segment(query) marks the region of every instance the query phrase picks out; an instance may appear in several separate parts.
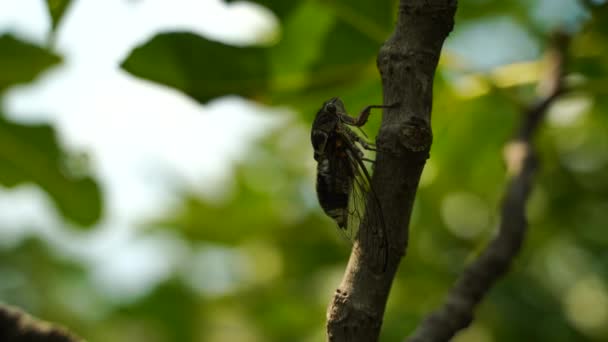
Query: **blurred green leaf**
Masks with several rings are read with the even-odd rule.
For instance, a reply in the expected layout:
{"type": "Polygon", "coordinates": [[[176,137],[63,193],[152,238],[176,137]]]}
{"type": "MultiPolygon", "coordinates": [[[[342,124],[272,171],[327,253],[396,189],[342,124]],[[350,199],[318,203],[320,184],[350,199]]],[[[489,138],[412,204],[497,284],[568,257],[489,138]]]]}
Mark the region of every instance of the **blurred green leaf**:
{"type": "MultiPolygon", "coordinates": [[[[373,35],[379,32],[386,33],[392,26],[392,14],[396,7],[397,0],[381,0],[377,1],[357,0],[330,0],[320,3],[325,7],[324,11],[319,11],[318,14],[323,17],[324,12],[330,12],[361,28],[362,31],[366,31],[373,35]]],[[[281,0],[251,0],[247,2],[256,3],[271,10],[282,20],[289,15],[292,11],[303,3],[310,4],[316,3],[316,1],[306,0],[285,1],[281,0]]],[[[243,1],[241,0],[225,0],[226,3],[233,3],[243,1]]]]}
{"type": "Polygon", "coordinates": [[[17,84],[30,82],[36,78],[40,73],[48,68],[61,62],[61,58],[45,49],[39,47],[19,40],[9,34],[0,36],[0,93],[9,87],[17,84]]]}
{"type": "Polygon", "coordinates": [[[71,0],[48,0],[46,1],[49,13],[52,21],[51,26],[51,31],[55,31],[69,6],[71,4],[71,0]]]}
{"type": "Polygon", "coordinates": [[[365,70],[367,65],[373,63],[380,47],[390,34],[393,26],[394,1],[390,0],[377,1],[373,2],[362,0],[349,1],[345,0],[332,0],[325,3],[336,18],[335,24],[322,41],[322,53],[312,71],[340,74],[341,78],[346,78],[353,73],[358,74],[365,70]]]}
{"type": "Polygon", "coordinates": [[[335,21],[334,16],[326,10],[322,3],[311,1],[305,1],[293,11],[283,21],[281,38],[278,43],[270,48],[270,55],[273,77],[273,89],[284,92],[293,92],[320,75],[311,75],[307,72],[313,63],[318,61],[323,52],[319,43],[328,33],[335,21]],[[308,25],[313,21],[316,25],[308,25]]]}
{"type": "Polygon", "coordinates": [[[148,42],[132,51],[131,55],[121,64],[122,68],[136,76],[172,87],[181,91],[202,103],[223,95],[236,94],[249,97],[257,97],[268,91],[269,69],[266,49],[258,47],[236,47],[208,40],[192,33],[165,33],[158,35],[148,42]]]}
{"type": "Polygon", "coordinates": [[[381,0],[377,1],[359,0],[330,0],[324,2],[334,14],[337,18],[353,27],[358,31],[368,36],[369,38],[381,43],[386,39],[391,32],[394,26],[394,15],[396,8],[396,1],[392,0],[381,0]]]}
{"type": "MultiPolygon", "coordinates": [[[[170,281],[154,289],[152,293],[135,303],[124,303],[118,314],[123,319],[128,321],[138,316],[145,329],[141,340],[168,341],[196,341],[196,335],[201,332],[200,322],[205,317],[201,317],[203,312],[195,299],[196,294],[193,293],[180,282],[176,281],[170,281]]],[[[119,331],[107,334],[107,341],[112,341],[122,337],[119,331]]]]}
{"type": "Polygon", "coordinates": [[[374,39],[368,35],[347,23],[339,20],[332,28],[322,41],[321,50],[322,52],[317,61],[312,67],[312,72],[315,76],[308,87],[324,89],[342,85],[352,84],[353,81],[360,79],[362,75],[375,75],[377,74],[374,64],[375,59],[382,42],[374,39]]]}
{"type": "Polygon", "coordinates": [[[65,165],[65,158],[58,144],[55,132],[50,125],[23,125],[7,121],[0,116],[0,184],[10,187],[27,182],[33,182],[40,186],[51,196],[62,215],[80,225],[91,225],[100,218],[102,210],[102,201],[99,187],[92,178],[70,174],[70,170],[65,165]]]}

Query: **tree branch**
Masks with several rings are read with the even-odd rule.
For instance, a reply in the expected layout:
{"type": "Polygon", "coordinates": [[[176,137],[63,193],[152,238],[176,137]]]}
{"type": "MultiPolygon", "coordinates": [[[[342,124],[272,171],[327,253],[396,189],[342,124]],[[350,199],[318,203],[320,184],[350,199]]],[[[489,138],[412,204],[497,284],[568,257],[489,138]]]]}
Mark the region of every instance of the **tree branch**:
{"type": "Polygon", "coordinates": [[[369,234],[372,230],[364,219],[354,245],[344,277],[329,307],[327,329],[328,341],[370,342],[377,341],[388,296],[398,265],[406,251],[410,216],[420,176],[429,153],[432,137],[430,122],[434,74],[443,42],[452,29],[457,0],[401,0],[397,24],[392,36],[385,42],[379,53],[377,61],[383,84],[385,105],[400,104],[385,110],[377,142],[378,151],[372,183],[382,207],[386,231],[381,234],[369,234]],[[388,247],[383,243],[388,240],[388,247]]]}
{"type": "Polygon", "coordinates": [[[546,114],[547,109],[563,92],[563,79],[566,51],[569,38],[563,34],[556,34],[552,46],[547,55],[548,66],[546,75],[539,85],[539,99],[524,111],[521,126],[515,137],[505,148],[505,158],[510,179],[502,205],[500,222],[498,234],[476,260],[467,267],[450,291],[444,304],[426,318],[408,340],[410,342],[432,342],[447,341],[460,330],[465,328],[472,322],[474,309],[498,279],[508,271],[512,261],[520,249],[527,227],[525,212],[526,201],[531,191],[533,178],[537,167],[537,163],[532,140],[546,114]]]}
{"type": "Polygon", "coordinates": [[[0,341],[11,342],[80,342],[81,340],[73,335],[68,331],[60,327],[39,320],[32,317],[26,313],[16,308],[4,305],[0,305],[0,341]]]}

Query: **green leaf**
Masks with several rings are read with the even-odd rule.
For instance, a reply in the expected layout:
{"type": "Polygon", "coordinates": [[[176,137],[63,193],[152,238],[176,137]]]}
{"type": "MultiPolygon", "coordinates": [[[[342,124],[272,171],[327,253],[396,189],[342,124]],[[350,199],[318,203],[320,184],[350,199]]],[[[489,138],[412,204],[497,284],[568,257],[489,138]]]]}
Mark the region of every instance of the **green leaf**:
{"type": "Polygon", "coordinates": [[[102,200],[100,190],[95,181],[89,177],[71,174],[69,169],[65,164],[66,157],[62,152],[59,146],[53,128],[48,125],[23,125],[7,121],[0,116],[0,184],[10,187],[29,182],[35,183],[41,187],[50,195],[61,214],[70,220],[80,225],[90,225],[94,223],[100,218],[102,210],[102,200]]]}
{"type": "Polygon", "coordinates": [[[259,47],[236,47],[209,40],[191,33],[178,32],[180,33],[166,33],[158,35],[148,42],[134,50],[131,54],[122,64],[122,68],[135,76],[163,84],[178,89],[200,102],[204,103],[216,97],[232,94],[236,94],[248,97],[257,97],[267,93],[269,80],[269,69],[266,49],[259,47]]]}
{"type": "Polygon", "coordinates": [[[55,31],[57,28],[67,9],[71,3],[71,0],[46,0],[48,9],[52,21],[51,26],[51,31],[55,31]]]}
{"type": "Polygon", "coordinates": [[[0,66],[0,93],[7,89],[7,88],[16,84],[25,83],[32,81],[43,71],[52,66],[61,62],[61,58],[47,50],[31,44],[23,42],[8,34],[0,36],[0,66]]]}
{"type": "Polygon", "coordinates": [[[216,97],[233,94],[274,103],[289,103],[300,100],[293,98],[321,89],[327,93],[371,75],[377,76],[374,64],[379,47],[388,36],[392,28],[395,0],[384,0],[371,4],[365,1],[346,1],[336,0],[327,2],[305,1],[288,2],[265,0],[255,2],[276,12],[283,23],[282,39],[273,47],[236,47],[216,42],[188,33],[164,33],[134,50],[121,66],[135,76],[163,84],[181,91],[203,103],[216,97]]]}

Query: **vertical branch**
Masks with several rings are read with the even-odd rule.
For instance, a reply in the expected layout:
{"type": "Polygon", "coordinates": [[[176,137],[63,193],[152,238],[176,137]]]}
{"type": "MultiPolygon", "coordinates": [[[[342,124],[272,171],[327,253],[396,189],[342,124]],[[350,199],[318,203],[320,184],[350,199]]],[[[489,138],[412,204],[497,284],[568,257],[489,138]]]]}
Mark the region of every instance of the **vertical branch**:
{"type": "MultiPolygon", "coordinates": [[[[389,247],[383,245],[384,236],[356,239],[344,277],[328,309],[327,330],[329,341],[370,342],[377,341],[388,296],[398,265],[406,251],[410,216],[420,176],[429,153],[432,137],[430,122],[434,74],[444,40],[452,29],[457,0],[401,0],[398,19],[394,32],[380,50],[377,61],[384,89],[384,104],[389,105],[398,103],[399,105],[385,110],[377,144],[379,149],[372,182],[381,204],[389,247]]],[[[372,229],[364,219],[360,230],[364,234],[372,229]]]]}
{"type": "Polygon", "coordinates": [[[568,37],[562,34],[556,34],[551,48],[547,54],[548,67],[545,75],[538,87],[539,99],[524,111],[521,125],[513,140],[505,148],[505,158],[510,179],[507,186],[501,209],[501,220],[498,233],[494,239],[474,262],[468,266],[449,292],[446,300],[443,305],[424,320],[408,340],[410,342],[448,341],[458,331],[465,328],[472,322],[474,309],[499,278],[507,272],[512,261],[520,249],[526,232],[527,222],[525,215],[525,206],[532,187],[533,177],[537,168],[537,163],[533,145],[533,138],[546,114],[548,108],[563,92],[563,75],[568,37]]]}

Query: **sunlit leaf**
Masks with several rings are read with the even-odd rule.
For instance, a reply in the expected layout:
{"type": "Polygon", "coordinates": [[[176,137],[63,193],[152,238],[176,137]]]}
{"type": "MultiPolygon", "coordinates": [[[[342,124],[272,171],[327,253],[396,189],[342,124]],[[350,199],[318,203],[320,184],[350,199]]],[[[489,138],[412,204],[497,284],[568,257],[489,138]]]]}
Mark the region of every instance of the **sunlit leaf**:
{"type": "Polygon", "coordinates": [[[0,116],[0,184],[10,187],[29,182],[39,185],[50,195],[61,214],[70,220],[80,225],[91,225],[100,218],[102,210],[102,201],[99,187],[93,179],[87,176],[73,175],[65,164],[67,156],[65,156],[58,145],[54,130],[49,125],[23,125],[7,121],[0,116]]]}
{"type": "Polygon", "coordinates": [[[41,72],[54,65],[60,62],[61,58],[50,52],[42,48],[19,40],[8,34],[0,36],[0,93],[12,85],[29,82],[35,79],[41,72]]]}

